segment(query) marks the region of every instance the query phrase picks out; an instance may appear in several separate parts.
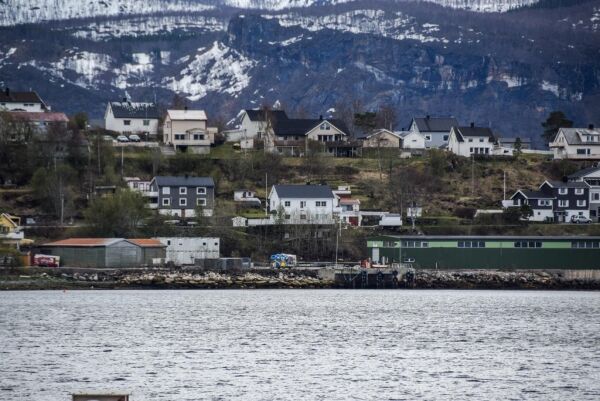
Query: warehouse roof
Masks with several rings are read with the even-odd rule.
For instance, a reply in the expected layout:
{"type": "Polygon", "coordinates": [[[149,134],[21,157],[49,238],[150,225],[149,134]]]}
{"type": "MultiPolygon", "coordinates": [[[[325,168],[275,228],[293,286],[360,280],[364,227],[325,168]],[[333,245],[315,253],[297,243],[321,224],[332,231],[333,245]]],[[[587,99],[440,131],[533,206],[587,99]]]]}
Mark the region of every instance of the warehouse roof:
{"type": "Polygon", "coordinates": [[[149,239],[138,238],[134,239],[128,239],[126,240],[137,245],[141,247],[164,247],[167,245],[162,244],[159,240],[155,239],[149,239]]]}
{"type": "Polygon", "coordinates": [[[328,185],[274,185],[274,189],[280,198],[297,198],[326,199],[335,198],[331,189],[328,185]]]}
{"type": "Polygon", "coordinates": [[[44,246],[56,246],[79,247],[99,247],[108,246],[113,244],[125,240],[122,238],[70,238],[66,239],[57,241],[44,244],[44,246]]]}

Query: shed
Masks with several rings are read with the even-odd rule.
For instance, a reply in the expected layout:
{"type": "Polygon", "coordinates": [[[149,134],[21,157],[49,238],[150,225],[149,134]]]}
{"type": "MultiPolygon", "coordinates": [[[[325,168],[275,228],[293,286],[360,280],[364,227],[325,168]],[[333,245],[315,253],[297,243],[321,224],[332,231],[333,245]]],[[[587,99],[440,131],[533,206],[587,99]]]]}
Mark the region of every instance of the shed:
{"type": "Polygon", "coordinates": [[[212,237],[161,237],[154,240],[160,242],[166,249],[166,261],[171,262],[179,266],[184,265],[190,265],[194,264],[196,260],[209,259],[217,259],[220,255],[220,239],[212,237]]]}
{"type": "Polygon", "coordinates": [[[155,259],[166,259],[166,246],[162,242],[157,239],[128,239],[128,241],[133,243],[137,245],[141,248],[141,264],[146,265],[153,265],[155,259]]]}

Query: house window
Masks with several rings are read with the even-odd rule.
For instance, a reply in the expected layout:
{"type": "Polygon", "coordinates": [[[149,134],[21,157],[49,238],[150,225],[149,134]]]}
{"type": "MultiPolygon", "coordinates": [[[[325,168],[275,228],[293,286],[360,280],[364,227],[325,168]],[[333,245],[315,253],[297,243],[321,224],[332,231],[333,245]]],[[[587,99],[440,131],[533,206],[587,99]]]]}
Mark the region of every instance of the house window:
{"type": "Polygon", "coordinates": [[[575,191],[575,195],[583,195],[584,193],[584,189],[582,188],[576,188],[575,191]]]}
{"type": "Polygon", "coordinates": [[[306,220],[306,215],[302,214],[301,216],[300,214],[300,219],[302,220],[306,220]]]}
{"type": "Polygon", "coordinates": [[[150,124],[150,120],[143,120],[143,125],[145,126],[149,126],[150,124]]]}
{"type": "Polygon", "coordinates": [[[426,135],[425,138],[427,141],[431,141],[431,135],[426,135]]]}
{"type": "Polygon", "coordinates": [[[185,198],[180,198],[179,201],[179,206],[187,206],[187,199],[185,198]]]}
{"type": "Polygon", "coordinates": [[[326,201],[316,201],[315,204],[316,202],[316,207],[324,207],[328,204],[327,203],[326,201]]]}
{"type": "Polygon", "coordinates": [[[470,151],[471,155],[473,153],[473,149],[471,146],[470,151]]]}
{"type": "Polygon", "coordinates": [[[568,188],[559,188],[558,193],[561,195],[567,195],[568,193],[568,188]]]}
{"type": "Polygon", "coordinates": [[[170,195],[170,187],[163,187],[162,190],[162,194],[165,195],[170,195]]]}
{"type": "Polygon", "coordinates": [[[206,199],[202,199],[204,198],[201,199],[197,199],[196,201],[196,205],[199,206],[206,206],[206,199]]]}
{"type": "Polygon", "coordinates": [[[182,195],[187,195],[187,187],[179,187],[179,194],[182,195]]]}
{"type": "Polygon", "coordinates": [[[291,204],[291,202],[289,201],[285,201],[284,204],[285,207],[289,207],[291,204]]]}
{"type": "Polygon", "coordinates": [[[596,201],[599,200],[600,200],[600,193],[593,193],[592,195],[592,199],[596,201]]]}
{"type": "Polygon", "coordinates": [[[194,134],[193,137],[193,139],[198,141],[199,140],[203,140],[205,139],[203,134],[194,134]]]}
{"type": "Polygon", "coordinates": [[[587,204],[586,200],[577,200],[577,206],[580,207],[585,207],[587,204]]]}
{"type": "Polygon", "coordinates": [[[474,139],[470,138],[469,137],[468,142],[473,142],[473,140],[474,139]]]}
{"type": "Polygon", "coordinates": [[[131,125],[131,120],[124,120],[124,125],[127,126],[131,125]]]}
{"type": "Polygon", "coordinates": [[[306,201],[301,201],[300,204],[300,208],[305,208],[306,206],[306,201]]]}
{"type": "Polygon", "coordinates": [[[175,140],[183,140],[185,139],[185,135],[183,134],[175,134],[174,137],[175,140]]]}
{"type": "Polygon", "coordinates": [[[484,138],[479,138],[479,142],[483,143],[484,142],[484,138]]]}
{"type": "Polygon", "coordinates": [[[204,187],[197,187],[197,195],[205,195],[206,193],[206,188],[204,187]]]}
{"type": "Polygon", "coordinates": [[[166,122],[166,127],[169,128],[171,128],[171,122],[169,121],[166,122]]]}
{"type": "Polygon", "coordinates": [[[170,198],[163,198],[162,201],[162,206],[170,206],[170,198]]]}
{"type": "Polygon", "coordinates": [[[558,205],[560,207],[568,207],[569,205],[569,201],[567,200],[559,200],[558,205]]]}

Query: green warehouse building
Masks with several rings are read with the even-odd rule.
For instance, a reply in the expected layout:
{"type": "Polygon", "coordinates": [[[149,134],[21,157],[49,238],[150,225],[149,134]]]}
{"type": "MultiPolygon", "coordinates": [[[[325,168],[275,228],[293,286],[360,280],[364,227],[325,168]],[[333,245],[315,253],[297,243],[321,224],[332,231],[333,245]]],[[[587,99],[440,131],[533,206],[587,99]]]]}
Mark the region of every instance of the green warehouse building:
{"type": "Polygon", "coordinates": [[[580,236],[575,237],[561,236],[405,236],[390,236],[372,237],[366,242],[372,262],[387,264],[400,262],[410,264],[415,268],[438,269],[600,269],[600,237],[580,236]]]}

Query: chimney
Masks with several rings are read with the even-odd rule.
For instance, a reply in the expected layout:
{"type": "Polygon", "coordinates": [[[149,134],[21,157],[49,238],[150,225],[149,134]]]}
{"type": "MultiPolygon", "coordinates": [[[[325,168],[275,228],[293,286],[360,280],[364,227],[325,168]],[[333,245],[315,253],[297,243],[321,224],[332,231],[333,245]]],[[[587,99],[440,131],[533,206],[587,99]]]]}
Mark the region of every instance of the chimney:
{"type": "Polygon", "coordinates": [[[319,120],[323,120],[323,115],[320,115],[319,118],[319,120]]]}
{"type": "Polygon", "coordinates": [[[6,87],[5,92],[6,96],[9,96],[10,94],[10,88],[8,87],[6,87]]]}
{"type": "Polygon", "coordinates": [[[591,124],[588,125],[588,129],[593,130],[594,130],[594,124],[589,123],[591,124]]]}
{"type": "Polygon", "coordinates": [[[188,106],[186,104],[184,107],[184,111],[187,111],[188,110],[188,106]]]}
{"type": "Polygon", "coordinates": [[[475,127],[475,123],[473,122],[471,122],[470,125],[471,128],[474,128],[475,127]]]}

